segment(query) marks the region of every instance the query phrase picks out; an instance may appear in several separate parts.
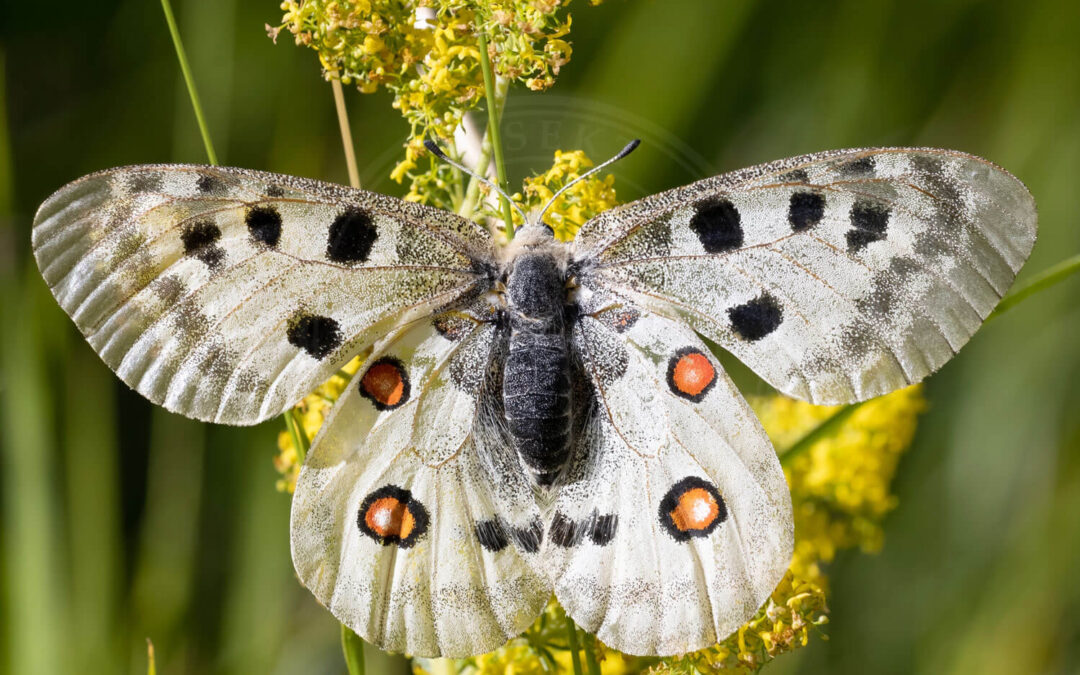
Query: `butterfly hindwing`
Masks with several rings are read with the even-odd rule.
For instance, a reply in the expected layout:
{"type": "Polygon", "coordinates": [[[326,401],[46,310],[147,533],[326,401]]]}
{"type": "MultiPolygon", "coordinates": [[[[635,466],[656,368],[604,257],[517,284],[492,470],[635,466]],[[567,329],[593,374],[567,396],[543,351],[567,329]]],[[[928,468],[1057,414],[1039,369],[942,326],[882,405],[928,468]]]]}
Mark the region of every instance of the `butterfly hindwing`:
{"type": "Polygon", "coordinates": [[[55,296],[102,358],[134,389],[169,409],[198,419],[248,425],[282,412],[397,323],[427,313],[483,283],[473,261],[490,259],[491,243],[483,229],[452,214],[368,192],[292,177],[238,169],[177,165],[148,165],[110,170],[84,177],[60,189],[43,204],[34,220],[33,247],[41,272],[55,296]]]}
{"type": "Polygon", "coordinates": [[[380,648],[422,656],[464,656],[490,651],[525,630],[547,603],[552,589],[540,563],[541,519],[528,480],[518,465],[492,469],[504,457],[488,443],[497,442],[484,400],[492,394],[491,360],[498,347],[499,327],[481,312],[455,310],[398,330],[375,348],[335,407],[314,443],[297,483],[292,512],[292,554],[299,578],[338,619],[380,648]]]}
{"type": "Polygon", "coordinates": [[[777,457],[755,416],[701,340],[688,328],[626,303],[615,303],[607,309],[581,315],[574,330],[573,343],[589,385],[573,459],[552,506],[545,545],[557,597],[576,622],[614,648],[632,654],[675,654],[710,646],[746,622],[771,593],[789,565],[792,548],[792,519],[789,493],[777,457]]]}
{"type": "Polygon", "coordinates": [[[786,393],[821,404],[863,400],[921,380],[948,360],[970,337],[1008,289],[1034,244],[1036,215],[1032,197],[1016,178],[985,160],[959,152],[933,149],[886,148],[827,152],[784,160],[708,179],[607,211],[585,225],[574,245],[584,282],[625,293],[659,313],[684,321],[734,354],[771,384],[786,393]]]}

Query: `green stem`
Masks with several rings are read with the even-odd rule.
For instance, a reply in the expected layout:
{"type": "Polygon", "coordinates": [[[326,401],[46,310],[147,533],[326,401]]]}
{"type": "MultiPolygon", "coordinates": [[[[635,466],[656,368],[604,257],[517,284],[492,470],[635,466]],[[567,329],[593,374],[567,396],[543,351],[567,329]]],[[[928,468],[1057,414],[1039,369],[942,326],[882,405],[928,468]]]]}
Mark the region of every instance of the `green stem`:
{"type": "MultiPolygon", "coordinates": [[[[466,218],[470,218],[475,211],[479,199],[481,182],[474,177],[470,179],[463,202],[459,210],[459,214],[466,218]]],[[[490,127],[485,130],[481,145],[481,154],[473,168],[478,175],[486,175],[492,156],[492,136],[490,127]]],[[[495,80],[495,98],[496,116],[501,120],[510,81],[504,78],[495,80]]]]}
{"type": "Polygon", "coordinates": [[[582,675],[582,669],[580,657],[580,650],[577,632],[577,628],[573,620],[567,614],[566,618],[567,624],[567,631],[568,645],[571,655],[573,671],[573,675],[582,675]]]}
{"type": "Polygon", "coordinates": [[[211,165],[218,165],[217,157],[213,147],[196,88],[179,33],[176,22],[169,0],[161,0],[165,16],[193,107],[209,161],[211,165]]]}
{"type": "Polygon", "coordinates": [[[296,449],[298,460],[301,464],[305,461],[306,455],[309,449],[309,445],[306,434],[302,429],[293,409],[289,409],[282,414],[286,425],[287,430],[296,449]]]}
{"type": "Polygon", "coordinates": [[[849,419],[865,402],[845,405],[801,438],[786,450],[780,457],[781,464],[788,467],[793,460],[811,447],[822,438],[835,431],[849,419]]]}
{"type": "Polygon", "coordinates": [[[364,650],[363,652],[364,642],[358,635],[342,623],[340,627],[341,635],[341,641],[343,652],[349,675],[364,675],[365,671],[364,650]]]}
{"type": "Polygon", "coordinates": [[[1038,274],[1023,287],[1008,294],[1002,299],[996,308],[985,320],[989,321],[1003,314],[1025,299],[1058,283],[1080,270],[1080,255],[1075,255],[1049,268],[1038,274]]]}
{"type": "MultiPolygon", "coordinates": [[[[487,41],[486,34],[482,29],[478,36],[480,57],[484,81],[488,112],[488,124],[496,167],[497,183],[504,191],[508,191],[508,185],[499,129],[499,108],[496,104],[494,77],[487,49],[487,41]]],[[[507,239],[512,239],[514,235],[514,225],[509,200],[500,194],[507,239]]]]}
{"type": "Polygon", "coordinates": [[[596,638],[586,633],[584,640],[584,652],[588,675],[600,675],[600,669],[597,661],[595,652],[596,648],[596,638]]]}

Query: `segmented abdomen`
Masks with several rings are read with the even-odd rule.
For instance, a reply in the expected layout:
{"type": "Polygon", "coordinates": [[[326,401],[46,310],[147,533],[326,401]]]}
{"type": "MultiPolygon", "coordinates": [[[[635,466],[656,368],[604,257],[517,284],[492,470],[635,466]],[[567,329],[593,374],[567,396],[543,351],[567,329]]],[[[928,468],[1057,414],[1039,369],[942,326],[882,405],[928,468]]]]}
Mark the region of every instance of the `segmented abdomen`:
{"type": "Polygon", "coordinates": [[[564,281],[557,265],[549,256],[526,254],[517,259],[507,284],[508,310],[511,331],[503,381],[504,412],[515,449],[539,485],[549,485],[557,478],[569,456],[571,423],[569,356],[564,319],[564,281]]]}

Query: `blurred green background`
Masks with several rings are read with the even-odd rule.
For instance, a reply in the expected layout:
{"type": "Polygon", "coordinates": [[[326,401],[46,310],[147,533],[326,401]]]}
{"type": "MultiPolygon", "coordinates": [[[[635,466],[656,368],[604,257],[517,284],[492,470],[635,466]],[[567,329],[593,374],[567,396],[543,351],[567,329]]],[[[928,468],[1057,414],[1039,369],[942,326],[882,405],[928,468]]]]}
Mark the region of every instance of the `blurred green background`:
{"type": "MultiPolygon", "coordinates": [[[[156,643],[159,673],[342,673],[337,624],[294,580],[288,550],[288,497],[274,490],[275,421],[250,430],[208,426],[164,413],[125,387],[95,356],[46,290],[29,253],[29,228],[36,206],[60,185],[90,171],[124,164],[206,160],[159,5],[152,0],[3,2],[0,16],[0,389],[2,456],[0,475],[0,670],[12,673],[145,673],[146,637],[156,643]]],[[[643,151],[615,167],[620,198],[632,198],[718,172],[809,151],[860,145],[935,145],[982,154],[1024,179],[1040,206],[1040,237],[1021,280],[1080,249],[1080,4],[1074,0],[770,2],[735,0],[609,0],[599,7],[573,4],[573,60],[547,95],[511,91],[505,128],[512,180],[548,167],[553,149],[584,147],[597,160],[636,135],[646,139],[643,151]]],[[[1080,309],[1080,279],[1073,279],[1020,305],[985,328],[927,387],[931,406],[894,485],[900,505],[887,522],[885,550],[876,557],[848,551],[832,566],[830,637],[775,662],[773,673],[1074,673],[1080,665],[1080,309]]],[[[286,32],[275,47],[262,28],[282,16],[274,1],[177,0],[175,7],[221,163],[346,182],[331,93],[312,52],[293,46],[286,32]]],[[[385,96],[346,92],[365,187],[395,194],[404,191],[386,178],[408,130],[385,96]]],[[[378,661],[373,672],[401,672],[402,661],[378,661]]]]}

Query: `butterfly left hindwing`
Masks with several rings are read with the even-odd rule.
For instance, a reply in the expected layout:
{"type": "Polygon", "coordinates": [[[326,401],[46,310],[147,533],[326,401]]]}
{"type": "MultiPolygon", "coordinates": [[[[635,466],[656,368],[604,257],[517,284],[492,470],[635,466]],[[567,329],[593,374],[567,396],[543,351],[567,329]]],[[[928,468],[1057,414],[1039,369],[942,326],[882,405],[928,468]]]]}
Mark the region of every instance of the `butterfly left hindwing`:
{"type": "Polygon", "coordinates": [[[490,651],[525,630],[547,603],[552,588],[540,563],[541,519],[525,474],[510,468],[492,471],[499,459],[499,448],[487,448],[485,397],[491,396],[489,371],[499,328],[483,308],[455,310],[409,325],[387,337],[363,364],[319,433],[298,479],[292,510],[292,548],[295,567],[302,583],[346,625],[383,649],[423,656],[465,656],[490,651]]]}

